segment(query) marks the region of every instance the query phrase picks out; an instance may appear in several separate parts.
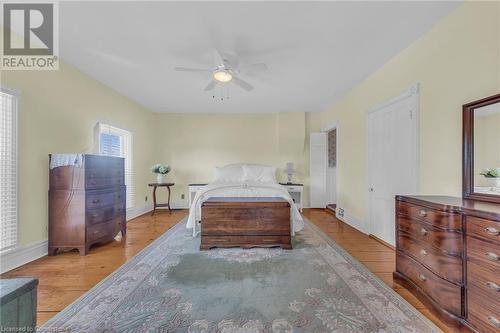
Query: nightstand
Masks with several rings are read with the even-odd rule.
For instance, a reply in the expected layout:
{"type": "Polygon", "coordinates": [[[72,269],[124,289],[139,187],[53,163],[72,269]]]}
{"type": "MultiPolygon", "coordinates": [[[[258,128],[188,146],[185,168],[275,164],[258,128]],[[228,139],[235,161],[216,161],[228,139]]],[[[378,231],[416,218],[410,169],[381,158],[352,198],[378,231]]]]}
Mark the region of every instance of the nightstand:
{"type": "Polygon", "coordinates": [[[189,208],[190,208],[193,201],[198,190],[202,189],[207,185],[209,185],[206,183],[192,183],[188,185],[188,198],[189,208]]]}
{"type": "Polygon", "coordinates": [[[299,184],[293,183],[292,184],[286,183],[280,183],[280,185],[284,186],[287,190],[297,206],[300,212],[302,212],[303,206],[303,190],[304,186],[303,184],[299,184]]]}

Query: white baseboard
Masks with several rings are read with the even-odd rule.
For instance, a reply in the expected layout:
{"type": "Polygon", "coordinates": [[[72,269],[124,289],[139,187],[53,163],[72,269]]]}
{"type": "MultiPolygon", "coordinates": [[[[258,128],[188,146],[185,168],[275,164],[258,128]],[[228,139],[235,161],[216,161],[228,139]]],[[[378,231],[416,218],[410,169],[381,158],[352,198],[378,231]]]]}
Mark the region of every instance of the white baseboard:
{"type": "Polygon", "coordinates": [[[4,273],[18,267],[42,257],[48,255],[48,240],[42,240],[29,245],[24,246],[20,246],[7,252],[0,255],[0,273],[4,273]]]}
{"type": "Polygon", "coordinates": [[[153,210],[153,205],[151,204],[145,204],[141,206],[138,206],[128,209],[126,213],[126,221],[128,221],[144,214],[149,212],[153,210]]]}
{"type": "Polygon", "coordinates": [[[338,213],[338,209],[337,207],[336,216],[337,218],[343,222],[351,226],[361,232],[368,235],[369,233],[368,226],[364,221],[351,216],[344,211],[344,216],[342,216],[338,213]]]}

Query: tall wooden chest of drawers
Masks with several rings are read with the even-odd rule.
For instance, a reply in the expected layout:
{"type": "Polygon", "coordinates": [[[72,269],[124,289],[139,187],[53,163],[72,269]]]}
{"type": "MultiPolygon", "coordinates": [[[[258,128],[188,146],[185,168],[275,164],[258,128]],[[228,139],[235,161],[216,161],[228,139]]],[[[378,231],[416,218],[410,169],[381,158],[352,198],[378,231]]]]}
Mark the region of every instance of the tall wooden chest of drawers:
{"type": "Polygon", "coordinates": [[[51,168],[49,175],[49,255],[54,255],[57,251],[77,248],[82,256],[88,252],[91,245],[113,240],[120,231],[125,235],[126,231],[126,194],[124,166],[124,159],[118,157],[91,155],[86,155],[81,156],[81,162],[77,165],[64,165],[51,168]]]}
{"type": "Polygon", "coordinates": [[[395,280],[411,290],[443,319],[455,325],[460,330],[478,332],[500,332],[500,205],[457,198],[433,196],[397,196],[396,201],[396,265],[395,280]]]}

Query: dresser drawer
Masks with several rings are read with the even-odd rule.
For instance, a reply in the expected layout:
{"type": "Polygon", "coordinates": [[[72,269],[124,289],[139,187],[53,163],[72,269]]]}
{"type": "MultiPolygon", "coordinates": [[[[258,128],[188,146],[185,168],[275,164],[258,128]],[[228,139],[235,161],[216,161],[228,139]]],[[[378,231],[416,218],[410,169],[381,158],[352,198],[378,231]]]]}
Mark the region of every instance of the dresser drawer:
{"type": "Polygon", "coordinates": [[[467,234],[472,236],[472,235],[487,239],[494,241],[498,241],[500,244],[500,222],[493,221],[479,218],[470,216],[466,216],[466,224],[467,234]]]}
{"type": "Polygon", "coordinates": [[[484,294],[488,295],[492,298],[497,300],[498,305],[500,308],[500,266],[495,269],[489,265],[483,265],[481,266],[473,262],[468,261],[467,266],[467,276],[468,286],[472,285],[476,288],[482,290],[484,294]]]}
{"type": "Polygon", "coordinates": [[[87,227],[87,242],[91,242],[96,240],[105,239],[110,239],[114,237],[115,235],[115,224],[116,223],[113,222],[109,223],[102,223],[94,225],[87,227]]]}
{"type": "Polygon", "coordinates": [[[468,321],[481,332],[487,333],[500,332],[500,303],[498,300],[498,295],[496,298],[492,298],[486,294],[480,289],[472,285],[468,287],[468,303],[467,307],[468,321]]]}
{"type": "Polygon", "coordinates": [[[111,206],[107,206],[102,208],[96,209],[88,210],[86,216],[87,223],[91,225],[105,222],[120,216],[125,213],[125,203],[121,203],[111,206]]]}
{"type": "Polygon", "coordinates": [[[414,239],[404,232],[400,232],[398,237],[399,249],[412,257],[429,268],[438,275],[448,280],[462,285],[463,279],[463,269],[462,258],[448,255],[428,245],[424,242],[414,239]]]}
{"type": "Polygon", "coordinates": [[[86,183],[86,189],[91,190],[96,189],[100,189],[112,187],[116,187],[125,185],[125,181],[124,177],[117,177],[105,176],[107,177],[97,178],[87,178],[86,183]]]}
{"type": "Polygon", "coordinates": [[[87,192],[86,197],[86,209],[92,209],[99,208],[112,205],[119,203],[125,202],[125,192],[123,189],[118,191],[104,192],[97,192],[93,191],[91,192],[87,192]]]}
{"type": "Polygon", "coordinates": [[[478,239],[473,237],[467,236],[467,259],[472,261],[480,265],[487,265],[496,270],[500,270],[500,247],[497,243],[493,243],[478,239]]]}
{"type": "Polygon", "coordinates": [[[426,294],[451,313],[460,316],[461,314],[461,287],[454,284],[443,279],[432,272],[415,260],[398,251],[397,253],[396,266],[397,272],[401,273],[411,280],[415,284],[426,294]]]}
{"type": "Polygon", "coordinates": [[[421,222],[403,217],[398,217],[397,221],[398,229],[409,234],[414,238],[424,242],[432,246],[439,248],[449,254],[461,255],[463,246],[462,234],[458,232],[452,232],[437,228],[421,222]]]}
{"type": "Polygon", "coordinates": [[[84,161],[86,170],[89,172],[105,172],[111,170],[120,169],[124,170],[124,158],[114,157],[115,156],[97,155],[85,155],[85,159],[84,161]]]}
{"type": "Polygon", "coordinates": [[[434,226],[446,229],[460,230],[462,229],[461,218],[459,214],[450,213],[432,209],[425,207],[404,202],[398,201],[397,208],[398,214],[407,216],[411,219],[417,219],[425,222],[434,226]]]}

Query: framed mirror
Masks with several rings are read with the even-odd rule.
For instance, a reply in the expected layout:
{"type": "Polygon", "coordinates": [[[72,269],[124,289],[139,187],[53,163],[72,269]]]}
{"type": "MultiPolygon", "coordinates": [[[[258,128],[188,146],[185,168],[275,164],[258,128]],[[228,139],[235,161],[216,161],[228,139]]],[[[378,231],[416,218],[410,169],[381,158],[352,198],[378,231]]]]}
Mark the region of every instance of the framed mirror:
{"type": "Polygon", "coordinates": [[[468,104],[463,106],[463,197],[467,199],[472,199],[500,203],[500,93],[468,104]]]}

